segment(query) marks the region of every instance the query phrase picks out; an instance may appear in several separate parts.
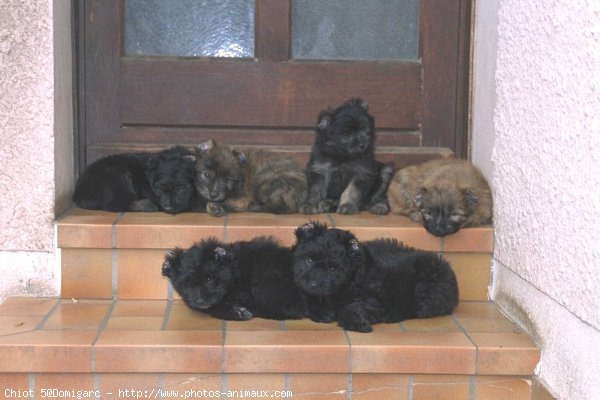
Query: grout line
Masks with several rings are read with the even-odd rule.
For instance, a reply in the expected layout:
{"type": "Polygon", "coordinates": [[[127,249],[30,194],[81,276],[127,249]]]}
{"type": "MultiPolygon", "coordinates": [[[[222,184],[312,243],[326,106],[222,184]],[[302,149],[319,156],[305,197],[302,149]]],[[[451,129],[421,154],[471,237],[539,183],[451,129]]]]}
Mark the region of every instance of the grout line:
{"type": "Polygon", "coordinates": [[[90,366],[91,372],[95,374],[97,373],[96,368],[96,344],[105,329],[112,314],[117,304],[117,300],[113,300],[106,314],[99,324],[98,332],[91,345],[90,356],[90,366]]]}
{"type": "Polygon", "coordinates": [[[227,242],[228,238],[228,228],[229,216],[227,215],[226,214],[223,218],[223,241],[227,242]]]}
{"type": "Polygon", "coordinates": [[[347,341],[348,345],[349,360],[348,371],[349,374],[352,374],[352,346],[350,338],[347,330],[344,330],[344,335],[347,341]]]}
{"type": "Polygon", "coordinates": [[[35,400],[35,374],[33,373],[28,373],[28,379],[29,399],[31,400],[35,400]]]}
{"type": "Polygon", "coordinates": [[[221,372],[223,376],[222,379],[222,384],[223,388],[222,393],[225,392],[226,394],[227,383],[226,379],[227,371],[225,371],[226,351],[225,347],[227,330],[227,321],[222,319],[221,326],[222,335],[221,350],[221,372]]]}
{"type": "Polygon", "coordinates": [[[288,330],[287,327],[286,320],[281,320],[280,322],[279,320],[280,330],[284,331],[288,330]]]}
{"type": "Polygon", "coordinates": [[[479,349],[476,343],[475,342],[468,333],[466,329],[460,323],[454,314],[451,314],[450,316],[453,322],[457,325],[460,330],[469,340],[473,345],[475,348],[475,362],[474,375],[477,375],[478,371],[478,364],[479,349]]]}
{"type": "Polygon", "coordinates": [[[290,390],[291,386],[291,377],[289,373],[285,373],[284,376],[284,389],[286,393],[286,399],[290,399],[290,397],[288,397],[288,393],[292,390],[290,390]]]}
{"type": "Polygon", "coordinates": [[[115,220],[112,224],[111,231],[111,288],[113,300],[118,298],[118,257],[117,240],[117,236],[116,225],[124,215],[124,213],[120,212],[115,220]]]}
{"type": "Polygon", "coordinates": [[[101,390],[100,379],[100,375],[97,373],[93,373],[94,390],[96,391],[95,398],[95,400],[101,400],[100,396],[101,390]]]}
{"type": "Polygon", "coordinates": [[[162,393],[164,393],[164,373],[158,373],[158,393],[155,394],[158,394],[160,397],[160,399],[163,399],[162,393]]]}
{"type": "Polygon", "coordinates": [[[331,229],[336,227],[336,224],[332,214],[331,213],[327,213],[326,215],[328,220],[329,220],[331,229]]]}
{"type": "Polygon", "coordinates": [[[167,280],[167,300],[172,301],[174,298],[174,289],[170,280],[167,280]]]}
{"type": "Polygon", "coordinates": [[[227,397],[228,387],[228,378],[226,373],[222,373],[221,376],[221,389],[220,398],[223,400],[227,400],[228,396],[227,397]]]}
{"type": "Polygon", "coordinates": [[[352,373],[348,373],[347,379],[346,390],[346,400],[351,400],[352,396],[352,389],[353,377],[352,373]]]}
{"type": "Polygon", "coordinates": [[[475,394],[476,384],[476,377],[475,375],[471,375],[469,381],[470,386],[469,388],[470,400],[476,400],[475,394]]]}
{"type": "Polygon", "coordinates": [[[56,302],[52,307],[36,326],[34,330],[41,330],[45,324],[49,319],[52,315],[58,308],[61,303],[61,299],[59,298],[55,300],[57,301],[56,302]]]}
{"type": "Polygon", "coordinates": [[[166,310],[165,308],[165,310],[163,320],[161,327],[161,330],[164,331],[168,325],[168,323],[172,309],[173,305],[173,301],[171,297],[170,299],[167,300],[166,310]]]}
{"type": "Polygon", "coordinates": [[[408,396],[407,400],[413,400],[414,398],[414,377],[415,376],[411,375],[408,380],[408,396]]]}
{"type": "Polygon", "coordinates": [[[398,323],[399,327],[401,332],[406,332],[406,329],[402,321],[401,321],[399,322],[398,323]]]}

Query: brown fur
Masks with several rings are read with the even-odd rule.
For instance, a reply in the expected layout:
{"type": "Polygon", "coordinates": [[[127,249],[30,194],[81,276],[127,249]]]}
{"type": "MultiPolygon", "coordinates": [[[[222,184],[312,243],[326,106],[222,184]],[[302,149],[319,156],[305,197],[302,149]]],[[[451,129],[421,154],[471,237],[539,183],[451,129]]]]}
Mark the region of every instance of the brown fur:
{"type": "Polygon", "coordinates": [[[428,231],[438,236],[445,236],[463,227],[476,226],[484,224],[490,224],[492,220],[492,197],[489,185],[479,170],[466,160],[442,159],[436,159],[418,165],[407,167],[396,172],[389,187],[388,194],[388,202],[392,213],[409,216],[414,221],[424,224],[428,231]],[[432,227],[433,220],[439,216],[437,228],[432,227]],[[440,228],[439,223],[445,224],[445,228],[440,228]]]}
{"type": "Polygon", "coordinates": [[[270,151],[259,149],[250,149],[240,150],[211,140],[198,146],[197,150],[196,177],[196,186],[199,194],[208,200],[207,211],[212,215],[219,216],[231,211],[235,212],[250,211],[254,212],[295,213],[303,202],[307,194],[307,183],[305,175],[300,165],[292,159],[270,151]]]}

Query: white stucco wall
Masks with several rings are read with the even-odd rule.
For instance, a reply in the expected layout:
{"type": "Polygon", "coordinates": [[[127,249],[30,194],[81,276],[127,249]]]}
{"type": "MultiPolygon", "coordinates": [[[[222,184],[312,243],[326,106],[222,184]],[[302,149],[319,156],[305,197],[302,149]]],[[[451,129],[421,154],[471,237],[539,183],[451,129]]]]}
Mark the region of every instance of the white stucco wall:
{"type": "Polygon", "coordinates": [[[528,329],[542,348],[542,358],[537,370],[542,382],[561,399],[597,399],[600,392],[600,361],[596,355],[600,337],[600,151],[600,79],[600,6],[592,0],[551,1],[543,0],[500,0],[492,2],[478,0],[475,35],[473,128],[474,132],[473,160],[485,166],[491,149],[492,159],[486,167],[491,170],[495,204],[495,244],[491,296],[504,310],[528,329]],[[478,141],[478,131],[493,132],[493,138],[478,141]],[[494,75],[494,93],[485,94],[494,75]],[[495,64],[486,59],[495,51],[495,64]],[[490,43],[490,48],[482,48],[481,43],[490,43]],[[495,102],[491,116],[489,102],[495,102]],[[491,31],[489,23],[498,27],[491,31]]]}
{"type": "Polygon", "coordinates": [[[54,215],[63,205],[72,185],[73,163],[71,95],[70,2],[66,0],[45,0],[37,1],[3,0],[0,4],[0,166],[0,274],[0,300],[9,295],[57,295],[59,290],[59,272],[55,242],[54,215]]]}

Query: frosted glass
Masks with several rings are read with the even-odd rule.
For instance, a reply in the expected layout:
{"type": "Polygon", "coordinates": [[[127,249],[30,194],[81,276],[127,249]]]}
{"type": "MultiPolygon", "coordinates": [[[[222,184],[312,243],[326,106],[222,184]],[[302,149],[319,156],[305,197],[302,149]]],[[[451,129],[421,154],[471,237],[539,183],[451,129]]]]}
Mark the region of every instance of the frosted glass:
{"type": "Polygon", "coordinates": [[[129,55],[152,55],[206,57],[254,57],[254,0],[125,0],[125,52],[129,55]]]}
{"type": "Polygon", "coordinates": [[[418,18],[419,0],[293,0],[292,19],[292,58],[304,59],[386,60],[413,59],[418,58],[418,18]]]}

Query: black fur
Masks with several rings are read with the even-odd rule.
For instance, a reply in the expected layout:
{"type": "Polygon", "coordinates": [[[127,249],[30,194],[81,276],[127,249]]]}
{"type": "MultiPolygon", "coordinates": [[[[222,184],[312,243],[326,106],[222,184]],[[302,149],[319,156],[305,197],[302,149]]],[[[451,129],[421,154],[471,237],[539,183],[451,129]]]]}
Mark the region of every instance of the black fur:
{"type": "Polygon", "coordinates": [[[173,214],[188,210],[201,211],[205,208],[195,190],[194,182],[195,168],[195,156],[193,151],[180,147],[174,147],[155,153],[127,153],[107,156],[96,161],[87,167],[77,182],[73,197],[74,203],[81,208],[111,211],[163,211],[173,214]]]}
{"type": "Polygon", "coordinates": [[[291,270],[291,249],[279,245],[272,238],[261,237],[248,241],[243,241],[226,244],[213,238],[199,242],[186,251],[176,248],[166,254],[161,273],[170,279],[173,286],[190,308],[206,312],[215,317],[228,320],[247,320],[254,316],[273,319],[297,319],[305,317],[307,313],[304,296],[295,286],[291,270]]]}
{"type": "Polygon", "coordinates": [[[336,319],[339,325],[345,329],[362,332],[372,331],[371,324],[382,322],[397,322],[407,319],[429,317],[450,314],[458,302],[458,288],[455,275],[447,262],[435,253],[417,250],[404,246],[395,240],[380,239],[359,243],[351,232],[328,227],[315,221],[300,227],[296,230],[297,241],[293,248],[292,267],[296,284],[309,298],[309,316],[316,321],[336,319]]]}
{"type": "Polygon", "coordinates": [[[306,201],[300,208],[300,213],[311,214],[335,211],[342,214],[354,214],[363,208],[377,214],[387,214],[389,210],[386,197],[387,190],[394,171],[394,165],[390,163],[385,165],[377,161],[374,154],[375,134],[374,118],[368,113],[368,104],[358,97],[347,101],[335,110],[330,109],[320,113],[316,130],[316,138],[306,170],[309,187],[309,193],[306,201]]]}

